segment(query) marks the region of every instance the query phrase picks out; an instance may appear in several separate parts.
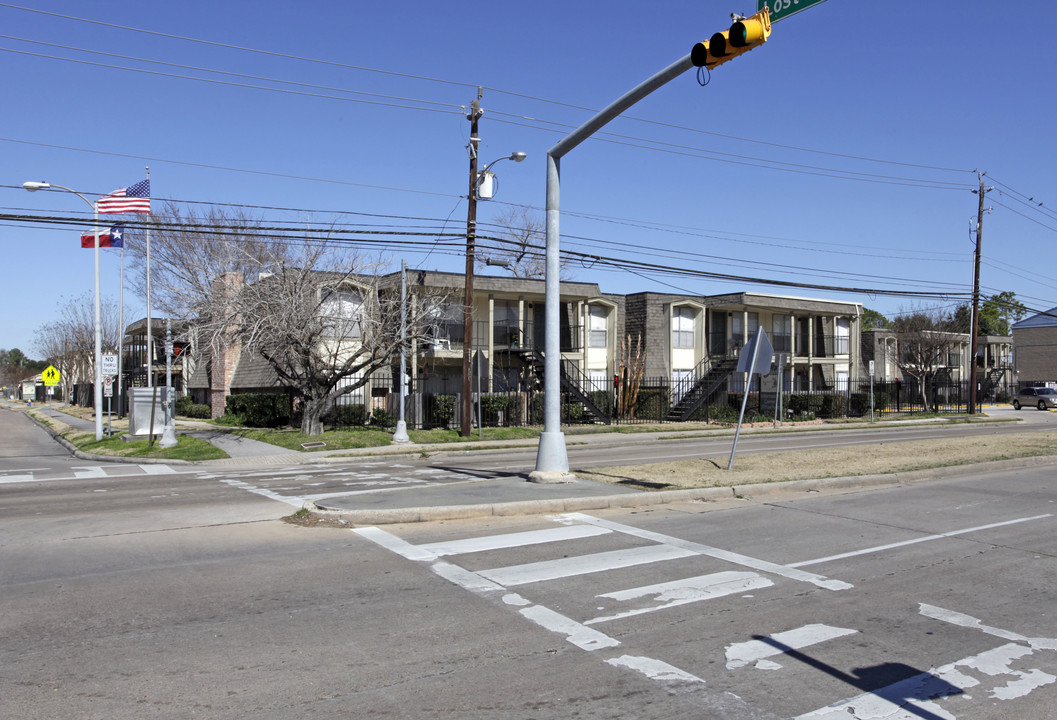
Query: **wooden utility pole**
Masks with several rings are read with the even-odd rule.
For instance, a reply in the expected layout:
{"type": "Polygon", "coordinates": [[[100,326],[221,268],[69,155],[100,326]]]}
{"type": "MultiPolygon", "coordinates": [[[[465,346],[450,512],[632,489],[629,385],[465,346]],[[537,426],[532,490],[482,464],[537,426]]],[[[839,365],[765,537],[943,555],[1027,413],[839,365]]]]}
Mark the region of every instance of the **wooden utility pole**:
{"type": "Polygon", "coordinates": [[[974,257],[974,266],[972,308],[972,319],[970,349],[970,365],[969,392],[967,406],[968,414],[972,415],[977,412],[977,362],[979,323],[981,247],[982,241],[982,226],[984,211],[984,199],[986,192],[984,180],[984,173],[977,173],[980,181],[979,190],[972,190],[979,195],[978,215],[976,230],[976,243],[974,257]]]}
{"type": "Polygon", "coordinates": [[[478,88],[478,98],[472,102],[470,113],[466,116],[471,121],[470,141],[468,148],[470,159],[470,170],[468,204],[465,280],[462,394],[460,408],[460,433],[462,437],[469,437],[471,432],[472,400],[471,381],[471,362],[472,356],[475,248],[477,194],[478,186],[478,122],[481,115],[480,102],[483,92],[482,88],[478,88]]]}

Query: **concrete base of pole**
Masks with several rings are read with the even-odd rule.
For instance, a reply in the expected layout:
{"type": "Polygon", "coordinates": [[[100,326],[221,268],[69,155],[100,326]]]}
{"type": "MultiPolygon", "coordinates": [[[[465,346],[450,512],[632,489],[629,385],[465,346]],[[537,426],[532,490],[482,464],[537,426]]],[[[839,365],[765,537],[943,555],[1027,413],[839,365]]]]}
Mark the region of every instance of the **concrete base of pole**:
{"type": "Polygon", "coordinates": [[[569,468],[564,433],[541,432],[535,470],[528,475],[528,481],[536,483],[568,483],[576,481],[576,477],[569,472],[569,468]]]}
{"type": "Polygon", "coordinates": [[[164,428],[162,436],[159,442],[159,446],[163,448],[170,448],[178,445],[178,441],[175,434],[175,428],[173,424],[167,423],[164,428]]]}
{"type": "Polygon", "coordinates": [[[395,432],[392,439],[393,443],[410,443],[411,441],[408,434],[405,421],[401,420],[397,424],[395,432]]]}

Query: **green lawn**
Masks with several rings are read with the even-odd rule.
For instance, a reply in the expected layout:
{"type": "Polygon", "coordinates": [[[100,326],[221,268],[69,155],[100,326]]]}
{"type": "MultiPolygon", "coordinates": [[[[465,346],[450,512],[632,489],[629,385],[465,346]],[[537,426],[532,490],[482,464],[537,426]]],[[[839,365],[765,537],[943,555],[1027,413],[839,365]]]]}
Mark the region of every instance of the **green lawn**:
{"type": "Polygon", "coordinates": [[[191,461],[209,460],[227,458],[228,454],[204,440],[183,435],[177,435],[177,446],[170,448],[162,448],[159,444],[160,438],[156,437],[153,446],[149,446],[148,440],[139,440],[126,442],[119,437],[106,438],[97,442],[91,433],[71,432],[65,435],[66,439],[85,452],[102,455],[143,458],[172,459],[191,461]]]}
{"type": "MultiPolygon", "coordinates": [[[[391,430],[371,428],[359,428],[347,430],[331,430],[316,436],[306,436],[297,431],[249,428],[224,430],[233,434],[297,451],[308,451],[352,449],[389,446],[393,444],[391,430]],[[303,444],[321,443],[326,445],[304,448],[303,444]]],[[[419,444],[454,443],[479,440],[475,430],[469,438],[462,438],[456,429],[432,429],[428,430],[410,430],[408,434],[412,442],[419,444]]],[[[490,441],[539,437],[539,429],[512,427],[508,428],[484,428],[481,438],[490,441]]]]}

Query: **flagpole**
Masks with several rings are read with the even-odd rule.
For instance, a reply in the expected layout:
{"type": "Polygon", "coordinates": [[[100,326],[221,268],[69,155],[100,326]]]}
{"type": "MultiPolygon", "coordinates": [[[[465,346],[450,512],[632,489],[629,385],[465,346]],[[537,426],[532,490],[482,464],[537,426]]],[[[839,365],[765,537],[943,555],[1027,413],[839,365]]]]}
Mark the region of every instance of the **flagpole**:
{"type": "Polygon", "coordinates": [[[94,389],[95,433],[97,442],[103,440],[102,409],[102,383],[101,360],[102,351],[101,328],[100,270],[100,255],[99,248],[100,244],[99,231],[98,207],[96,203],[92,203],[94,215],[93,231],[94,237],[94,282],[95,286],[94,315],[95,326],[94,333],[94,343],[95,347],[94,360],[94,389]]]}
{"type": "MultiPolygon", "coordinates": [[[[147,387],[152,389],[152,406],[153,404],[153,343],[151,319],[150,253],[151,230],[151,226],[149,223],[146,229],[146,327],[147,337],[146,341],[147,359],[147,387]]],[[[149,165],[146,168],[146,180],[150,180],[149,165]]],[[[150,432],[153,433],[153,427],[150,432]]]]}
{"type": "Polygon", "coordinates": [[[119,298],[118,361],[117,393],[118,403],[118,419],[122,417],[124,406],[122,390],[123,350],[123,338],[124,334],[123,315],[123,288],[124,284],[123,280],[124,266],[124,244],[122,238],[122,243],[119,281],[120,285],[119,290],[119,298]]]}

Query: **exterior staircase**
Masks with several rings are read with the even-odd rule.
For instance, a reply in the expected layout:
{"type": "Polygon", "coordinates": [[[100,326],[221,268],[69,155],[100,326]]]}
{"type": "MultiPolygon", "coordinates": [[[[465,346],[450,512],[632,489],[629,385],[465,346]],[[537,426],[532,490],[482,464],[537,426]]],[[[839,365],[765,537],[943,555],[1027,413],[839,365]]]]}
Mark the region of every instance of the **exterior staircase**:
{"type": "MultiPolygon", "coordinates": [[[[590,380],[571,362],[563,360],[561,364],[561,374],[560,383],[562,390],[571,396],[584,407],[585,411],[591,415],[596,421],[606,424],[612,424],[610,414],[597,407],[582,388],[590,386],[590,380]]],[[[545,362],[543,353],[535,348],[511,349],[526,365],[531,366],[542,383],[544,379],[545,362]]]]}
{"type": "Polygon", "coordinates": [[[698,409],[718,390],[724,385],[727,379],[735,370],[738,362],[736,358],[728,358],[713,364],[708,360],[699,367],[710,364],[707,372],[695,372],[693,384],[690,388],[668,412],[666,420],[674,422],[680,422],[685,421],[698,409]]]}

